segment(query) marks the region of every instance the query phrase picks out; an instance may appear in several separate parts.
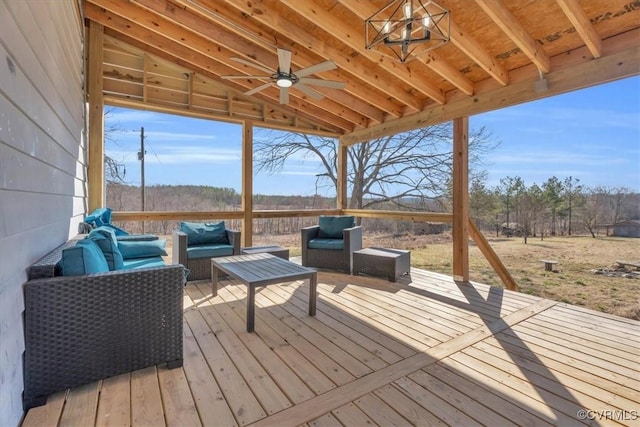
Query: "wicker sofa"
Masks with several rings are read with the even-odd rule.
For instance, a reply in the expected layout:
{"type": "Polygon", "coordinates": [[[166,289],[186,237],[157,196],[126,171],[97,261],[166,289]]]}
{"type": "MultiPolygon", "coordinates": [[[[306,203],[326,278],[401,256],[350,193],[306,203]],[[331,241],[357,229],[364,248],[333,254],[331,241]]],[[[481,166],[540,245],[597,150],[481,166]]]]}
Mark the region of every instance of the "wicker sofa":
{"type": "Polygon", "coordinates": [[[62,390],[149,366],[167,363],[168,368],[180,367],[183,361],[183,333],[182,302],[185,269],[181,264],[138,268],[75,276],[60,276],[58,265],[64,249],[75,245],[79,239],[72,239],[54,250],[28,268],[28,280],[24,286],[25,308],[25,340],[23,405],[25,409],[44,404],[49,394],[62,390]]]}
{"type": "Polygon", "coordinates": [[[188,280],[202,280],[211,278],[211,258],[218,256],[239,255],[241,250],[241,232],[239,231],[228,229],[224,226],[224,221],[215,224],[181,223],[181,229],[174,230],[173,235],[173,263],[185,265],[189,271],[188,276],[188,280]],[[194,242],[188,238],[195,235],[184,230],[200,226],[207,230],[209,226],[214,228],[218,227],[222,229],[225,236],[225,241],[221,243],[207,243],[206,237],[202,237],[199,241],[194,242]]]}

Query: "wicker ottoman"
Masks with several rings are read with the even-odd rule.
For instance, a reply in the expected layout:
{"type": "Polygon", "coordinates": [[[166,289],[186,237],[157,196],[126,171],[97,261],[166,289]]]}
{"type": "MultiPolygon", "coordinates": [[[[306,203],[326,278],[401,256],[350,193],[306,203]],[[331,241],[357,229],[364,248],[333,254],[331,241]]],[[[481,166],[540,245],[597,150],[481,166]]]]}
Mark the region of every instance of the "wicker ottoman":
{"type": "Polygon", "coordinates": [[[410,272],[410,251],[384,248],[364,248],[353,253],[353,274],[357,275],[361,273],[369,275],[388,278],[389,281],[394,282],[401,276],[410,272]]]}
{"type": "Polygon", "coordinates": [[[265,253],[269,253],[275,256],[288,260],[289,258],[289,249],[285,248],[275,245],[271,245],[267,246],[261,246],[249,247],[241,248],[241,254],[250,254],[265,253]]]}

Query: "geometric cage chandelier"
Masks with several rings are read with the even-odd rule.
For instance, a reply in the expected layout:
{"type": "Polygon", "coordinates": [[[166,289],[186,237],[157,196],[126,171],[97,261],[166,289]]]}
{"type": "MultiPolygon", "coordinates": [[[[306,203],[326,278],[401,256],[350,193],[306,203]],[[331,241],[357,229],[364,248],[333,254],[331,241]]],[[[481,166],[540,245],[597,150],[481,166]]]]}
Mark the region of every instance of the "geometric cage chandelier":
{"type": "Polygon", "coordinates": [[[395,57],[404,63],[409,59],[440,46],[450,40],[450,12],[433,1],[427,0],[393,0],[365,21],[365,31],[366,49],[376,49],[385,55],[395,57]]]}

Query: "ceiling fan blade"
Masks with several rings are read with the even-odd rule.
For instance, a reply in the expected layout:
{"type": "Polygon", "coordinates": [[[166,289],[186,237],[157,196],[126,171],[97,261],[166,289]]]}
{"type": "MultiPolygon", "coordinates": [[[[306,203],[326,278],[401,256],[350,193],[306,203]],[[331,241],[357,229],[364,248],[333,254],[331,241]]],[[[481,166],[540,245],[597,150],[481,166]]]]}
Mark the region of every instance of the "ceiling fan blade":
{"type": "Polygon", "coordinates": [[[306,78],[304,77],[299,79],[299,83],[314,85],[338,89],[344,89],[347,83],[340,81],[326,80],[311,78],[306,78]]]}
{"type": "Polygon", "coordinates": [[[323,99],[324,97],[322,94],[315,90],[303,84],[297,83],[296,88],[300,90],[309,96],[314,99],[319,100],[323,99]]]}
{"type": "Polygon", "coordinates": [[[262,80],[271,79],[271,76],[248,75],[228,75],[226,76],[220,76],[221,78],[226,79],[260,79],[262,80]]]}
{"type": "Polygon", "coordinates": [[[289,102],[289,95],[288,88],[286,87],[281,87],[280,90],[280,98],[279,103],[282,104],[288,104],[289,102]]]}
{"type": "Polygon", "coordinates": [[[277,49],[279,65],[279,71],[283,73],[287,73],[287,74],[291,72],[291,52],[287,50],[281,49],[277,49]]]}
{"type": "Polygon", "coordinates": [[[329,61],[322,62],[299,70],[295,74],[298,78],[303,77],[324,71],[331,70],[337,68],[334,62],[329,60],[329,61]]]}
{"type": "Polygon", "coordinates": [[[274,83],[269,82],[248,91],[243,94],[246,95],[252,95],[258,92],[271,86],[274,83]]]}
{"type": "Polygon", "coordinates": [[[254,62],[250,61],[241,58],[235,57],[233,57],[229,59],[231,59],[235,61],[258,69],[270,74],[273,74],[274,71],[254,62]]]}

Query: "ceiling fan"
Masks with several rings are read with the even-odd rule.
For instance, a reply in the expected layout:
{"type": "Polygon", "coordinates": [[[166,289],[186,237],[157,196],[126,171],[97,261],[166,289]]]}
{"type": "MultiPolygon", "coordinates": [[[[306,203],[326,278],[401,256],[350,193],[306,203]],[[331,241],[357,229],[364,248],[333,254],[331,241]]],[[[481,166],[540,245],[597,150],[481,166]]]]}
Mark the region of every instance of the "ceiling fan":
{"type": "Polygon", "coordinates": [[[280,89],[280,93],[279,100],[280,104],[288,104],[289,100],[289,88],[293,86],[300,90],[312,98],[318,100],[322,99],[324,96],[316,90],[307,85],[313,85],[331,88],[344,89],[345,82],[306,77],[321,72],[331,70],[336,68],[335,62],[329,60],[301,69],[294,73],[291,71],[291,52],[284,49],[277,49],[278,59],[279,66],[277,70],[273,70],[254,62],[235,57],[231,58],[233,60],[265,72],[269,75],[252,75],[220,76],[225,79],[247,79],[268,80],[268,82],[246,92],[245,95],[252,95],[274,85],[280,89]]]}

